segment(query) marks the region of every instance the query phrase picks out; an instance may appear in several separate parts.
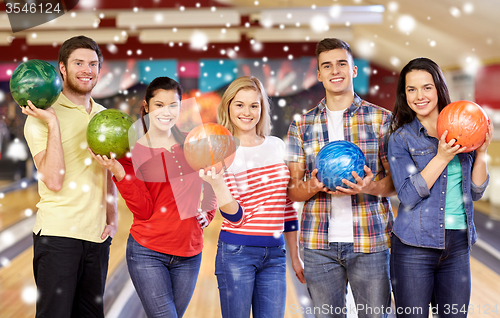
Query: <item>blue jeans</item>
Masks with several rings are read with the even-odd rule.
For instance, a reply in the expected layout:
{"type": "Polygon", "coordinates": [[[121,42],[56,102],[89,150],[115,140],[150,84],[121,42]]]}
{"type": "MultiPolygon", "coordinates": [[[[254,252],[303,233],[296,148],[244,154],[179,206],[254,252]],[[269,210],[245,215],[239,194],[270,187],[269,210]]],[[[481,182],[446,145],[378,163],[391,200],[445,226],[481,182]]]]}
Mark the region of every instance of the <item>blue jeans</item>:
{"type": "Polygon", "coordinates": [[[391,239],[392,246],[391,257],[391,278],[396,308],[397,317],[429,317],[429,304],[432,303],[432,313],[438,313],[440,317],[466,317],[469,304],[471,290],[470,259],[467,234],[467,230],[446,230],[445,237],[445,249],[437,249],[417,247],[404,244],[394,233],[391,239]]]}
{"type": "Polygon", "coordinates": [[[286,251],[284,246],[268,247],[260,247],[241,245],[235,245],[219,241],[216,258],[215,271],[217,278],[220,297],[222,317],[227,318],[249,318],[251,307],[254,318],[283,318],[285,313],[286,293],[286,251]]]}
{"type": "Polygon", "coordinates": [[[359,318],[370,317],[386,317],[391,303],[389,271],[389,250],[375,253],[354,253],[352,243],[339,243],[331,242],[329,250],[315,249],[304,249],[304,270],[308,290],[313,302],[313,312],[317,318],[336,317],[345,317],[347,313],[357,312],[359,318]],[[356,304],[356,308],[346,308],[346,301],[347,285],[349,281],[356,304]]]}
{"type": "Polygon", "coordinates": [[[165,254],[151,250],[137,243],[133,237],[129,235],[126,254],[128,268],[132,281],[148,317],[159,317],[178,318],[182,317],[185,312],[194,291],[201,263],[202,253],[191,257],[183,257],[165,254]]]}

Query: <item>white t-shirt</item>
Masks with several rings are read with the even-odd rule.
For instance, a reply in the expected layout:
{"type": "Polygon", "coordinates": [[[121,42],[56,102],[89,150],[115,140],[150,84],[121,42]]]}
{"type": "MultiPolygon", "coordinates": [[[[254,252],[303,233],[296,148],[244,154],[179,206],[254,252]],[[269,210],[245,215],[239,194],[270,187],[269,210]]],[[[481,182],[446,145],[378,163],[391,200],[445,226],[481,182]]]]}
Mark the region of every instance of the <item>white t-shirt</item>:
{"type": "MultiPolygon", "coordinates": [[[[347,195],[346,196],[332,197],[332,203],[329,224],[328,234],[329,242],[353,242],[353,214],[352,209],[351,196],[347,195]]],[[[340,140],[344,140],[343,114],[345,110],[336,111],[332,111],[326,108],[327,116],[329,142],[340,140]]],[[[332,189],[330,190],[334,191],[337,189],[332,189]]]]}

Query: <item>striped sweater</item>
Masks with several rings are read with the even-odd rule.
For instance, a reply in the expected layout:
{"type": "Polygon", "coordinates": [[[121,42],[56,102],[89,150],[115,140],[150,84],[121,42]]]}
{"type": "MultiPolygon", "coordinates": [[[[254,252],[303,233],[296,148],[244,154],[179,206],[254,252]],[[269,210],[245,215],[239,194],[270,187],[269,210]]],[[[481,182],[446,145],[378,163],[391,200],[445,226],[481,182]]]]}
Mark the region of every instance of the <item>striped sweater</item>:
{"type": "Polygon", "coordinates": [[[240,210],[233,216],[220,211],[224,218],[219,239],[227,243],[240,245],[259,246],[277,246],[285,244],[282,232],[298,230],[298,220],[297,213],[287,195],[287,187],[290,177],[290,173],[284,161],[285,153],[285,146],[283,141],[277,137],[267,136],[261,145],[254,147],[239,147],[236,152],[235,159],[224,175],[224,180],[233,196],[240,206],[240,210]]]}

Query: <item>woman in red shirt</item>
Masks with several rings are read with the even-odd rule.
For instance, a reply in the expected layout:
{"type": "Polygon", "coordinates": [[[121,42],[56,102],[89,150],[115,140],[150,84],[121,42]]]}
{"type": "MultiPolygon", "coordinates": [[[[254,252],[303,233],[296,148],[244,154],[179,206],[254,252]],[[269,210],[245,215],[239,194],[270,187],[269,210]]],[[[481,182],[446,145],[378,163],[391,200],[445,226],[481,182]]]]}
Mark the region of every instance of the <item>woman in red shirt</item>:
{"type": "Polygon", "coordinates": [[[175,124],[179,116],[182,92],[180,85],[175,81],[167,77],[159,77],[152,81],[147,89],[141,110],[141,118],[145,134],[137,141],[130,156],[117,160],[93,154],[94,159],[114,174],[113,180],[134,217],[127,245],[127,263],[130,275],[148,317],[182,317],[193,294],[201,262],[201,253],[203,245],[202,230],[213,219],[216,203],[211,187],[200,178],[197,171],[192,170],[186,162],[183,152],[183,147],[185,136],[175,124]]]}

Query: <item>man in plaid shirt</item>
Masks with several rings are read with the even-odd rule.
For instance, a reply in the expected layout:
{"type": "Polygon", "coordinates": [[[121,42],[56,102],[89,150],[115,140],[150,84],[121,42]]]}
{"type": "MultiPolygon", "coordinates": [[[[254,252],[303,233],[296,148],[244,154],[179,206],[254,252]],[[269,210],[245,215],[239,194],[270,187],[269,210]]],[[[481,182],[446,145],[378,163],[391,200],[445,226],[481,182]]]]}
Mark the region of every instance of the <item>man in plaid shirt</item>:
{"type": "Polygon", "coordinates": [[[318,61],[318,80],[323,83],[327,96],[315,107],[292,122],[288,132],[288,164],[291,175],[288,192],[290,198],[294,201],[305,201],[302,215],[300,239],[304,247],[304,259],[305,277],[316,317],[343,317],[351,309],[345,307],[346,284],[350,283],[359,317],[386,317],[390,306],[389,254],[390,234],[394,217],[388,196],[395,194],[387,156],[387,143],[391,112],[365,101],[354,93],[353,80],[357,72],[349,45],[338,39],[328,38],[319,42],[316,49],[318,61]],[[346,188],[328,189],[316,177],[317,171],[314,167],[315,156],[323,146],[334,140],[346,140],[357,144],[365,155],[368,164],[364,168],[366,175],[363,179],[353,172],[357,184],[344,180],[346,188]]]}

